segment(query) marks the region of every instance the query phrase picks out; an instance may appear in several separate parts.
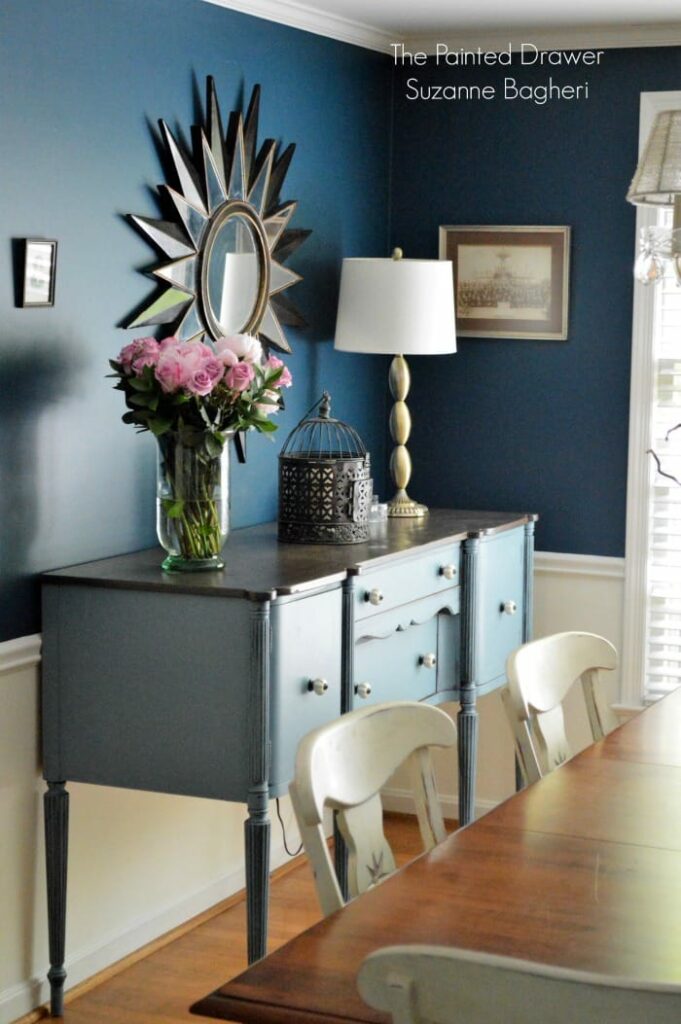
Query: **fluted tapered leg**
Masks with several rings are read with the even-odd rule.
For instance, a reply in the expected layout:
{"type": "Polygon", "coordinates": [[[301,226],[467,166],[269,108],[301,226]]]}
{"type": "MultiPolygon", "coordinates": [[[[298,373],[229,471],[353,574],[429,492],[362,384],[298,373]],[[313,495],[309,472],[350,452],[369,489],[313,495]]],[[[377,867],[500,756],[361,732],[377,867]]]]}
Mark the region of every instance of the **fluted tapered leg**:
{"type": "Polygon", "coordinates": [[[63,1017],[63,995],[66,972],[64,968],[66,909],[69,799],[64,782],[48,782],[48,789],[44,796],[44,819],[45,825],[48,925],[50,968],[48,974],[51,996],[51,1016],[63,1017]]]}
{"type": "Polygon", "coordinates": [[[251,690],[250,723],[251,740],[250,781],[248,796],[248,818],[245,824],[245,843],[247,906],[248,959],[250,964],[266,955],[269,893],[270,827],[268,806],[269,792],[269,669],[270,647],[270,605],[267,601],[254,606],[251,622],[251,690]]]}

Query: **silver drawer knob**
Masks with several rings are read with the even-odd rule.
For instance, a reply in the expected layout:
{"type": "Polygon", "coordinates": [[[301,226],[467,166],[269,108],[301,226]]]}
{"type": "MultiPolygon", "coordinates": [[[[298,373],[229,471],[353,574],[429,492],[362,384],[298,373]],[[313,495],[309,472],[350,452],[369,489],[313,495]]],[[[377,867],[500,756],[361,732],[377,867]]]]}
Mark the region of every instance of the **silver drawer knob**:
{"type": "Polygon", "coordinates": [[[515,601],[511,600],[506,600],[501,606],[501,610],[504,614],[511,615],[516,614],[517,610],[517,605],[515,601]]]}
{"type": "Polygon", "coordinates": [[[355,685],[355,692],[360,698],[365,699],[369,697],[372,691],[372,685],[368,682],[363,682],[355,685]]]}
{"type": "Polygon", "coordinates": [[[328,682],[323,677],[308,681],[308,691],[320,696],[325,694],[329,688],[328,682]]]}
{"type": "Polygon", "coordinates": [[[452,580],[456,574],[456,569],[454,565],[449,564],[441,567],[438,573],[448,580],[452,580]]]}
{"type": "Polygon", "coordinates": [[[365,592],[365,601],[366,601],[375,606],[379,605],[383,602],[384,598],[382,591],[378,588],[373,588],[369,591],[365,592]]]}
{"type": "Polygon", "coordinates": [[[437,658],[435,653],[428,653],[423,655],[420,660],[422,665],[426,668],[431,669],[435,667],[437,663],[437,658]]]}

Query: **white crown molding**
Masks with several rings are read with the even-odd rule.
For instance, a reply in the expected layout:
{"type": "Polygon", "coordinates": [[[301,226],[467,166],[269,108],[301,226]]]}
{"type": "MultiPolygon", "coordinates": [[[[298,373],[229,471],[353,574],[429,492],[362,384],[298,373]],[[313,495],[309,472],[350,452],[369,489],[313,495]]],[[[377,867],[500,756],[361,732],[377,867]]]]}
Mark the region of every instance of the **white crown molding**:
{"type": "Polygon", "coordinates": [[[5,674],[33,666],[39,663],[41,650],[41,634],[37,634],[7,641],[0,643],[0,674],[5,674]]]}
{"type": "Polygon", "coordinates": [[[201,0],[235,11],[380,52],[391,53],[391,43],[403,43],[408,49],[434,53],[437,42],[448,44],[451,49],[480,47],[484,51],[498,51],[518,48],[522,42],[532,43],[540,49],[596,49],[671,46],[681,45],[681,22],[633,25],[612,25],[542,28],[530,27],[491,32],[484,28],[461,31],[447,29],[437,33],[404,35],[317,9],[313,6],[293,0],[201,0]]]}
{"type": "Polygon", "coordinates": [[[583,576],[624,579],[625,571],[625,559],[617,557],[536,551],[535,556],[535,572],[541,574],[583,576]]]}
{"type": "Polygon", "coordinates": [[[295,0],[203,0],[215,5],[312,33],[380,52],[389,52],[390,43],[397,41],[391,32],[384,30],[334,14],[319,10],[295,0]]]}
{"type": "Polygon", "coordinates": [[[447,44],[453,51],[460,48],[496,52],[508,50],[509,46],[517,51],[522,43],[532,43],[540,50],[572,50],[672,46],[681,45],[681,22],[660,24],[583,26],[570,27],[509,29],[504,31],[489,32],[484,29],[463,31],[445,30],[438,34],[413,34],[402,40],[391,40],[403,43],[408,50],[419,50],[428,54],[434,54],[437,43],[447,44]]]}

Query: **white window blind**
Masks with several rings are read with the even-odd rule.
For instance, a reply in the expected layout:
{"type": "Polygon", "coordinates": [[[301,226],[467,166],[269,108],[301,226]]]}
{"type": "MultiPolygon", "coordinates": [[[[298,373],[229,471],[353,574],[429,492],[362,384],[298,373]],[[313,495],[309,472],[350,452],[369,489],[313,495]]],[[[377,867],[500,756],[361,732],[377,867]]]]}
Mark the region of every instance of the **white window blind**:
{"type": "MultiPolygon", "coordinates": [[[[656,700],[681,684],[681,485],[655,472],[650,491],[650,504],[647,578],[648,582],[645,701],[656,700]]],[[[666,441],[667,432],[681,421],[681,287],[677,285],[673,273],[668,273],[663,282],[656,286],[655,298],[653,348],[654,368],[654,393],[651,428],[651,447],[659,457],[662,470],[681,480],[681,429],[674,431],[666,441]]],[[[671,227],[671,210],[660,214],[660,223],[671,227]]]]}

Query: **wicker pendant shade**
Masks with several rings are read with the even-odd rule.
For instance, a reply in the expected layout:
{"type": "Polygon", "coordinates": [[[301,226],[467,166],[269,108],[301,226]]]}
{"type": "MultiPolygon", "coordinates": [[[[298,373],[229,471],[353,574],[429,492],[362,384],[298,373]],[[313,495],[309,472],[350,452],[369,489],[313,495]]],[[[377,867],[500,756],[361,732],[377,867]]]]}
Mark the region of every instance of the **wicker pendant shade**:
{"type": "Polygon", "coordinates": [[[658,113],[643,154],[627,194],[627,200],[636,205],[650,205],[673,206],[675,198],[681,191],[681,110],[669,110],[658,113]]]}

